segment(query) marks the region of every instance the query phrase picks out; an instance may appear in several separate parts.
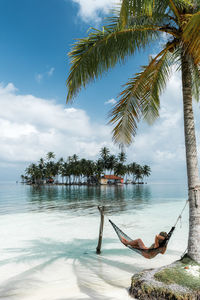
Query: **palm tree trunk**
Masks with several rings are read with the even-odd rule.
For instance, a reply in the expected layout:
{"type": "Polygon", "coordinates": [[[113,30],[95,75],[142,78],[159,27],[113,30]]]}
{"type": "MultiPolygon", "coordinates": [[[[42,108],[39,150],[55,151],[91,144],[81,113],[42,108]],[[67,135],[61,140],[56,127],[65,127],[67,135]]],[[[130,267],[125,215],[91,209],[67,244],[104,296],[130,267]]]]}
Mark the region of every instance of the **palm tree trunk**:
{"type": "Polygon", "coordinates": [[[182,83],[183,99],[184,121],[185,140],[186,154],[187,174],[188,182],[189,216],[189,227],[188,250],[188,255],[194,260],[200,264],[200,202],[197,200],[200,199],[199,180],[198,163],[196,141],[195,132],[195,128],[193,112],[192,103],[192,82],[190,66],[189,61],[186,54],[182,53],[182,83]]]}

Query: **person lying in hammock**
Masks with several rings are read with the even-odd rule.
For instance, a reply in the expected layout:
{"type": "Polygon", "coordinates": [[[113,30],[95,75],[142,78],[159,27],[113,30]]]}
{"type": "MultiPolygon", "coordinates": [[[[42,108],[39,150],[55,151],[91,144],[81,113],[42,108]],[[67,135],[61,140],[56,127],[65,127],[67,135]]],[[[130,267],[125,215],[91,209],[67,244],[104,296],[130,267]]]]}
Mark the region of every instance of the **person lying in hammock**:
{"type": "Polygon", "coordinates": [[[167,246],[168,245],[161,246],[163,241],[164,241],[167,236],[167,233],[165,232],[160,232],[159,234],[155,236],[155,241],[149,248],[145,246],[142,240],[140,239],[133,240],[129,241],[125,239],[125,238],[121,236],[121,242],[126,246],[131,246],[132,248],[140,250],[142,255],[146,258],[148,258],[150,259],[154,257],[159,253],[164,254],[166,250],[167,246]]]}

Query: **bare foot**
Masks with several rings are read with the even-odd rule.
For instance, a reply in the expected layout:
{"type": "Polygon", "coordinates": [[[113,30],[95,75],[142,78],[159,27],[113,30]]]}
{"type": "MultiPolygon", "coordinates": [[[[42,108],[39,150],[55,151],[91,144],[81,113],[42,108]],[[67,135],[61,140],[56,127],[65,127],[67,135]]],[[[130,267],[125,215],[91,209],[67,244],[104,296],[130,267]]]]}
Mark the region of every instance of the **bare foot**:
{"type": "Polygon", "coordinates": [[[121,236],[121,241],[126,247],[128,244],[128,243],[126,239],[121,236]]]}

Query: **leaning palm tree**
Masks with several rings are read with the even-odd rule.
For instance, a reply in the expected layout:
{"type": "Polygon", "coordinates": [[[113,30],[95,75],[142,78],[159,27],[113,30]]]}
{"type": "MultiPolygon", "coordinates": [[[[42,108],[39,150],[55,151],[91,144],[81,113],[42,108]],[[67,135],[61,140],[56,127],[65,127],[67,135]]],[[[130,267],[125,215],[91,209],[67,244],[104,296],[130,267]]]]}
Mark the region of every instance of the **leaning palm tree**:
{"type": "Polygon", "coordinates": [[[81,88],[113,67],[119,62],[123,62],[127,56],[134,54],[142,49],[149,47],[150,43],[160,40],[165,41],[165,45],[157,55],[151,59],[148,65],[142,67],[141,71],[128,81],[120,95],[120,99],[112,110],[110,122],[115,125],[113,132],[114,141],[125,144],[130,144],[137,131],[137,124],[142,118],[151,123],[159,116],[160,100],[160,94],[164,90],[170,75],[170,70],[173,65],[182,72],[182,84],[184,119],[184,123],[188,187],[190,214],[188,248],[188,255],[199,263],[200,261],[200,204],[196,203],[200,196],[198,187],[199,183],[197,153],[192,101],[192,95],[195,99],[199,99],[200,74],[199,70],[200,64],[200,0],[122,0],[119,10],[102,30],[92,30],[86,38],[80,39],[75,43],[72,50],[69,54],[71,58],[71,70],[67,81],[68,91],[67,101],[73,98],[81,88]],[[164,33],[168,41],[162,39],[164,33]]]}

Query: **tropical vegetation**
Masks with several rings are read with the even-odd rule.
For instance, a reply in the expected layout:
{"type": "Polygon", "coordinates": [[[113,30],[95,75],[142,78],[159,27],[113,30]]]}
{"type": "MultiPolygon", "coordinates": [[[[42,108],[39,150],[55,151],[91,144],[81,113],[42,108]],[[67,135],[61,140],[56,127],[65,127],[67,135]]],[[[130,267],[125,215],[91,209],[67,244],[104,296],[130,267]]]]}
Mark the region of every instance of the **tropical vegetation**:
{"type": "Polygon", "coordinates": [[[91,29],[87,37],[77,40],[69,54],[71,61],[71,69],[67,80],[68,94],[67,101],[71,100],[86,84],[99,77],[119,62],[124,62],[126,57],[132,55],[144,49],[149,50],[152,55],[150,45],[159,48],[158,54],[151,58],[148,64],[142,67],[141,71],[129,79],[121,93],[119,100],[110,113],[110,123],[114,125],[113,134],[114,141],[121,144],[130,144],[132,139],[136,134],[138,122],[143,119],[150,123],[159,117],[160,101],[160,95],[164,90],[171,74],[172,66],[176,69],[181,71],[182,79],[183,109],[186,156],[190,218],[189,221],[188,256],[200,263],[200,205],[196,199],[200,199],[199,176],[195,130],[192,102],[192,97],[198,101],[199,97],[200,75],[200,0],[122,0],[120,5],[113,17],[109,18],[106,25],[101,29],[91,29]]]}
{"type": "Polygon", "coordinates": [[[123,177],[126,176],[126,183],[128,178],[134,183],[142,183],[145,178],[150,176],[151,170],[149,166],[147,165],[142,166],[134,162],[129,164],[125,164],[126,156],[124,152],[119,153],[117,156],[110,154],[110,150],[106,147],[103,147],[100,152],[100,157],[95,161],[82,158],[80,160],[76,154],[69,156],[65,161],[63,157],[56,161],[55,160],[55,154],[52,152],[48,152],[45,158],[41,158],[37,163],[33,163],[28,166],[25,171],[25,175],[21,175],[22,182],[33,184],[55,183],[59,183],[60,178],[62,184],[67,184],[71,185],[78,184],[98,184],[101,177],[105,174],[121,176],[123,177]]]}

